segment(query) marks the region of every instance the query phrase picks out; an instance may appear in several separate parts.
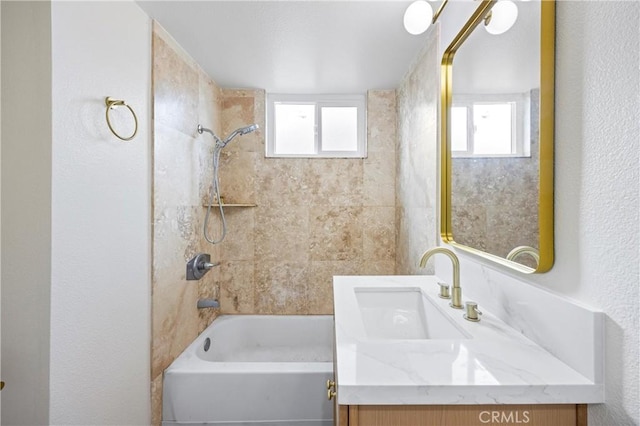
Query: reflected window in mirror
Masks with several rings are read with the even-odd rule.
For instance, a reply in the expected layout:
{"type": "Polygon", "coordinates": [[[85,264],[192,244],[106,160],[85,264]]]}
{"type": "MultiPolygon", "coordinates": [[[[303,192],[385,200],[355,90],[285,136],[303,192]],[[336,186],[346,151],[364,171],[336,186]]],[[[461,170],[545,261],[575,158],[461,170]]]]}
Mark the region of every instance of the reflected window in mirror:
{"type": "Polygon", "coordinates": [[[451,109],[451,149],[453,157],[529,157],[531,150],[531,119],[530,115],[531,105],[531,96],[528,92],[523,94],[487,95],[460,95],[454,97],[451,109]]]}

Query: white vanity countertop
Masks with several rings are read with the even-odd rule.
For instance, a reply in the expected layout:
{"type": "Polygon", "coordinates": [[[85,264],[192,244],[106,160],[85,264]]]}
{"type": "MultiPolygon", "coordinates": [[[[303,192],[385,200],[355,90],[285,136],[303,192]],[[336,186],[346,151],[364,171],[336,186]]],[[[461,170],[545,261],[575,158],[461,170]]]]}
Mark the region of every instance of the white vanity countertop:
{"type": "MultiPolygon", "coordinates": [[[[438,298],[438,278],[434,276],[336,276],[333,283],[336,345],[337,394],[338,404],[432,405],[471,404],[528,404],[597,403],[604,402],[603,384],[591,381],[488,312],[484,312],[480,322],[470,322],[463,318],[464,311],[449,307],[450,300],[438,298]],[[355,292],[356,288],[387,288],[394,287],[418,287],[462,328],[472,338],[456,340],[433,339],[395,340],[369,339],[366,334],[355,292]]],[[[481,299],[478,307],[482,311],[481,299]]]]}

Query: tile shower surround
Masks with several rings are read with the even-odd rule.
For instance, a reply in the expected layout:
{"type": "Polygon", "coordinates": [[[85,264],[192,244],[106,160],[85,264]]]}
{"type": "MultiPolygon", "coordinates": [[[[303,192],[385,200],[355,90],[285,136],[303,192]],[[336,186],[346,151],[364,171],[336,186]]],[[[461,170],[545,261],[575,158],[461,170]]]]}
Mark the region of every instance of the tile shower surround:
{"type": "MultiPolygon", "coordinates": [[[[213,270],[199,282],[185,281],[185,262],[198,252],[209,252],[215,260],[220,256],[219,247],[211,247],[201,238],[204,217],[201,205],[211,179],[210,159],[214,144],[197,134],[196,127],[198,123],[220,132],[222,91],[175,42],[160,26],[154,23],[152,40],[153,62],[152,81],[153,89],[153,231],[152,306],[152,424],[160,424],[162,396],[162,372],[203,329],[212,321],[216,314],[213,310],[196,310],[196,304],[198,297],[217,297],[215,280],[220,271],[213,270]]],[[[219,223],[214,215],[210,233],[218,232],[219,223]]]]}
{"type": "MultiPolygon", "coordinates": [[[[152,423],[161,424],[162,372],[219,313],[262,314],[332,314],[332,276],[336,274],[394,274],[396,259],[395,195],[396,97],[394,90],[376,90],[368,93],[368,157],[364,159],[279,159],[264,157],[264,124],[265,91],[222,89],[192,60],[160,26],[153,23],[153,81],[154,113],[153,172],[154,216],[152,316],[152,423]],[[198,122],[222,137],[239,127],[257,122],[261,130],[235,139],[222,153],[220,161],[221,191],[226,203],[256,203],[256,208],[225,208],[229,233],[223,243],[212,247],[202,236],[206,201],[211,183],[213,142],[208,136],[196,134],[198,122]],[[197,282],[185,280],[185,262],[197,252],[206,252],[222,264],[197,282]],[[199,297],[218,297],[221,303],[221,310],[197,310],[196,303],[199,297]]],[[[218,213],[212,209],[210,235],[219,235],[221,226],[218,213]]]]}
{"type": "MultiPolygon", "coordinates": [[[[393,154],[395,145],[395,91],[374,91],[368,95],[368,159],[352,159],[264,158],[264,132],[257,132],[246,136],[227,146],[221,157],[220,177],[223,196],[228,203],[255,203],[259,207],[244,209],[227,208],[229,239],[221,245],[221,264],[220,296],[223,313],[272,314],[332,314],[332,276],[336,274],[368,274],[373,270],[392,275],[395,270],[395,163],[393,154]]],[[[265,92],[256,90],[224,90],[222,114],[223,135],[249,123],[256,123],[264,130],[265,92]]]]}
{"type": "Polygon", "coordinates": [[[440,61],[438,53],[439,24],[431,27],[426,34],[425,45],[406,74],[397,91],[397,122],[398,130],[397,143],[396,200],[397,254],[396,275],[410,275],[434,273],[430,261],[427,268],[419,268],[418,262],[423,252],[428,248],[438,245],[438,176],[439,165],[438,154],[438,112],[440,97],[438,72],[440,61]]]}

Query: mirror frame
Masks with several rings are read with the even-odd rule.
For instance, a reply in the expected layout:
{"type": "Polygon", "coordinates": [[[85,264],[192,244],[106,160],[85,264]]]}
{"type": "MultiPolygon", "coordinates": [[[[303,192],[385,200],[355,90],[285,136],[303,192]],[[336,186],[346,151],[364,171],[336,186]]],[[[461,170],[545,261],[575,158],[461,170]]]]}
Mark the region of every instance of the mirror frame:
{"type": "Polygon", "coordinates": [[[536,270],[521,264],[481,250],[455,242],[451,219],[452,213],[451,197],[452,187],[452,161],[450,140],[451,126],[450,108],[452,101],[453,87],[452,83],[453,73],[453,61],[457,51],[482,21],[498,0],[482,0],[478,7],[444,52],[441,63],[441,199],[440,216],[442,241],[456,248],[526,274],[547,272],[552,268],[554,260],[554,133],[555,11],[555,0],[540,0],[541,6],[540,39],[540,72],[539,163],[539,206],[538,210],[539,234],[538,246],[540,257],[536,270]]]}

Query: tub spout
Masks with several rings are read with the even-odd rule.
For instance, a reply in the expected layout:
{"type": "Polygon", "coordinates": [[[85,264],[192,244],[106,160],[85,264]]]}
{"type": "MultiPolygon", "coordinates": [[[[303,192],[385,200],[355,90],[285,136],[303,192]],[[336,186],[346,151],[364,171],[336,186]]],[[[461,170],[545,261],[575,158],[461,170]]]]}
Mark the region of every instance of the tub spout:
{"type": "Polygon", "coordinates": [[[214,308],[219,308],[220,306],[219,301],[215,299],[199,299],[197,303],[197,309],[214,308]]]}

